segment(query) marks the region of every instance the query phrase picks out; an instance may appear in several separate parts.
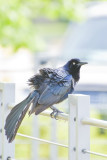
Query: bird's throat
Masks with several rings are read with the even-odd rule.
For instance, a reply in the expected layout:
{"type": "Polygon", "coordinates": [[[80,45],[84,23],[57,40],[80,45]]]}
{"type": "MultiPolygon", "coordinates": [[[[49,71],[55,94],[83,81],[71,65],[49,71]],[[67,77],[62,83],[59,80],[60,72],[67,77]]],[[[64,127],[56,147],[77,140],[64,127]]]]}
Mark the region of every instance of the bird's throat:
{"type": "Polygon", "coordinates": [[[72,73],[71,73],[76,83],[77,82],[78,82],[80,78],[80,69],[79,68],[77,69],[72,71],[72,73]]]}

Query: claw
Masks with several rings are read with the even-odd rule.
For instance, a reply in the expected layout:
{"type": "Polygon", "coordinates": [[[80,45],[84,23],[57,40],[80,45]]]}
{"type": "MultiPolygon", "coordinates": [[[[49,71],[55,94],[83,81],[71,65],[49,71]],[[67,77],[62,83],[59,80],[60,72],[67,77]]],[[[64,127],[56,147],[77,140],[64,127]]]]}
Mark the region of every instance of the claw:
{"type": "Polygon", "coordinates": [[[54,118],[57,120],[58,120],[58,112],[55,112],[54,118]]]}
{"type": "Polygon", "coordinates": [[[53,112],[50,114],[51,118],[56,118],[54,119],[58,120],[58,115],[59,113],[63,113],[64,112],[57,110],[59,109],[54,108],[55,109],[52,108],[50,109],[53,109],[53,112]]]}
{"type": "Polygon", "coordinates": [[[50,114],[51,118],[56,118],[54,119],[58,120],[57,116],[58,118],[58,111],[55,110],[50,114]]]}
{"type": "Polygon", "coordinates": [[[54,118],[54,111],[50,114],[51,118],[54,118]]]}

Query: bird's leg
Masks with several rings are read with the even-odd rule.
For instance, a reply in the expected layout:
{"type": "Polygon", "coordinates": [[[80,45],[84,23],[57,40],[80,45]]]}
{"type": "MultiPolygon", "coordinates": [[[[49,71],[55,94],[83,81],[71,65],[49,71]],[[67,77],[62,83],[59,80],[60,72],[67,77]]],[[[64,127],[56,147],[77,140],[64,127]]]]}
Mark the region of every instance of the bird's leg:
{"type": "Polygon", "coordinates": [[[50,114],[51,118],[56,118],[54,119],[58,120],[57,117],[59,112],[60,113],[64,113],[56,108],[57,107],[51,106],[50,108],[54,111],[50,114]]]}

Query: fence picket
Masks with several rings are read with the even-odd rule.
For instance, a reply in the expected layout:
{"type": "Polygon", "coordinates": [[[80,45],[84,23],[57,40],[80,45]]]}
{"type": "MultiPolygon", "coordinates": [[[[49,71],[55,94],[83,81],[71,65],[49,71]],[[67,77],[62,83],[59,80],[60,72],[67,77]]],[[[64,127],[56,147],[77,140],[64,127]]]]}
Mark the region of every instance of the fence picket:
{"type": "Polygon", "coordinates": [[[0,101],[2,105],[1,106],[2,116],[1,114],[2,120],[0,123],[1,127],[0,125],[0,129],[2,129],[2,132],[0,138],[0,142],[2,145],[1,149],[0,150],[1,155],[0,153],[0,155],[2,160],[6,160],[9,156],[10,157],[14,158],[15,150],[15,142],[10,143],[9,144],[5,135],[4,128],[5,120],[9,112],[8,105],[10,103],[14,103],[15,99],[15,85],[11,83],[0,83],[0,101]]]}
{"type": "Polygon", "coordinates": [[[89,126],[85,125],[86,126],[82,125],[81,120],[84,117],[89,117],[90,109],[89,105],[90,103],[90,97],[87,95],[69,95],[69,127],[69,160],[81,160],[85,159],[90,160],[90,155],[84,154],[82,153],[82,149],[87,148],[85,149],[90,150],[90,130],[89,126]]]}

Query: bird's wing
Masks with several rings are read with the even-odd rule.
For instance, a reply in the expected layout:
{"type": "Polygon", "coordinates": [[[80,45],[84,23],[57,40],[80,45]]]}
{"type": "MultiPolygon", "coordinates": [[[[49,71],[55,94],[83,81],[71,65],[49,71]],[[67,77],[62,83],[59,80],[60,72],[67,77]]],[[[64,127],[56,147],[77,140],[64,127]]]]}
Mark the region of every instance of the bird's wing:
{"type": "Polygon", "coordinates": [[[55,71],[54,69],[48,68],[42,68],[44,69],[40,69],[39,71],[41,75],[47,78],[51,78],[55,71]]]}
{"type": "Polygon", "coordinates": [[[52,82],[52,80],[55,81],[62,80],[60,79],[66,76],[66,72],[62,70],[61,71],[58,69],[44,68],[42,69],[40,69],[38,74],[35,75],[28,80],[28,84],[34,88],[34,89],[38,89],[42,86],[40,85],[43,85],[44,81],[51,79],[52,82]]]}
{"type": "Polygon", "coordinates": [[[56,76],[56,79],[60,78],[60,74],[56,72],[58,71],[56,69],[46,68],[42,68],[44,69],[40,69],[38,74],[35,75],[28,80],[28,84],[34,88],[35,89],[39,89],[46,79],[54,79],[54,81],[56,76]]]}
{"type": "Polygon", "coordinates": [[[73,85],[73,79],[71,75],[67,75],[66,77],[62,77],[59,79],[57,80],[59,81],[51,81],[49,85],[47,85],[46,89],[45,89],[39,98],[38,101],[39,104],[43,104],[45,106],[50,106],[58,102],[59,100],[60,102],[60,98],[61,98],[70,90],[73,85]]]}
{"type": "Polygon", "coordinates": [[[31,78],[28,80],[30,87],[31,85],[34,89],[38,89],[44,81],[45,79],[45,77],[44,76],[40,74],[37,74],[35,75],[31,78]]]}
{"type": "Polygon", "coordinates": [[[67,72],[65,70],[61,69],[56,69],[46,68],[42,68],[44,69],[40,69],[39,71],[42,76],[46,78],[50,78],[52,80],[56,81],[60,81],[67,76],[67,72]]]}

